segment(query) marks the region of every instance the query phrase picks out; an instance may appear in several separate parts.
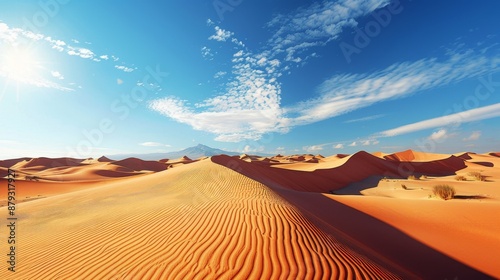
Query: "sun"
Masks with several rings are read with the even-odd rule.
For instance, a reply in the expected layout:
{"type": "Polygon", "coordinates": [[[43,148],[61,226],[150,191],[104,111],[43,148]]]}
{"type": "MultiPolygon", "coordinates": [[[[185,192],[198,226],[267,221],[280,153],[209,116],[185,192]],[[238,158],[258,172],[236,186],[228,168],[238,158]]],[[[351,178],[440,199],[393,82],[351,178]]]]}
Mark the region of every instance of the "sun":
{"type": "Polygon", "coordinates": [[[38,60],[34,51],[32,50],[20,47],[13,47],[4,53],[1,59],[1,66],[4,77],[5,76],[10,80],[24,83],[37,78],[38,74],[38,69],[40,69],[40,64],[38,60]]]}

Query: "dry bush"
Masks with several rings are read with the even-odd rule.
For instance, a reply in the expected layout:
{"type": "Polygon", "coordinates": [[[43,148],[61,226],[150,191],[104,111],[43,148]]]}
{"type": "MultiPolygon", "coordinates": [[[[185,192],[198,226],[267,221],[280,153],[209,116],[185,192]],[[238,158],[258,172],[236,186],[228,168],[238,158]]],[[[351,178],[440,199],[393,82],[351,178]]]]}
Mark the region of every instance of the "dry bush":
{"type": "Polygon", "coordinates": [[[467,174],[475,179],[475,180],[480,181],[485,181],[485,177],[479,172],[470,172],[467,174]]]}
{"type": "Polygon", "coordinates": [[[408,190],[408,188],[405,184],[401,184],[401,186],[404,190],[408,190]]]}
{"type": "Polygon", "coordinates": [[[457,175],[456,177],[455,175],[455,180],[460,181],[467,181],[466,177],[465,177],[461,175],[457,175]]]}
{"type": "Polygon", "coordinates": [[[455,189],[451,186],[447,185],[437,185],[433,187],[433,194],[445,200],[448,200],[453,199],[456,193],[455,189]]]}

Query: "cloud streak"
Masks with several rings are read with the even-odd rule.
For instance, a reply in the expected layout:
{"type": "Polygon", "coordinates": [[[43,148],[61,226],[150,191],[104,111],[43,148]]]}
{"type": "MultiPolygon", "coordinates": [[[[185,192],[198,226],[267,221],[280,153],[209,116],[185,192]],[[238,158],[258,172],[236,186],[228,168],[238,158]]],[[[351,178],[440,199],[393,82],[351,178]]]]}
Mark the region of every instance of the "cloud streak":
{"type": "Polygon", "coordinates": [[[396,63],[382,70],[369,74],[351,74],[337,75],[332,77],[319,86],[319,97],[303,102],[286,110],[289,113],[298,115],[291,124],[296,125],[303,125],[323,120],[347,113],[357,109],[369,106],[378,102],[404,97],[428,89],[435,88],[482,75],[495,70],[497,66],[493,58],[468,52],[451,54],[447,60],[439,61],[435,58],[423,59],[413,62],[396,63]]]}
{"type": "Polygon", "coordinates": [[[496,104],[469,110],[457,113],[435,118],[430,119],[406,125],[381,132],[376,136],[380,137],[391,137],[415,132],[428,129],[450,126],[458,126],[463,123],[465,123],[500,117],[500,103],[496,103],[496,104]]]}

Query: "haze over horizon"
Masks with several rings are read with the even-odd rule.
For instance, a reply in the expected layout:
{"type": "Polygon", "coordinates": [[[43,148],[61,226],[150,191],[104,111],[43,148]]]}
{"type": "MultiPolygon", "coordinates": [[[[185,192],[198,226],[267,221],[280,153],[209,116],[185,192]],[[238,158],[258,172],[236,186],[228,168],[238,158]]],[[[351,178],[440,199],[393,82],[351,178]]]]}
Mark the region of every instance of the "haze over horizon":
{"type": "Polygon", "coordinates": [[[349,0],[304,2],[300,1],[200,1],[192,3],[177,1],[143,3],[139,1],[108,1],[98,4],[58,0],[44,1],[22,1],[0,3],[0,117],[5,120],[0,135],[0,154],[3,158],[28,157],[98,157],[102,155],[163,153],[177,151],[200,144],[232,152],[279,154],[321,154],[354,153],[360,150],[393,152],[411,149],[430,153],[485,152],[498,151],[500,106],[499,37],[497,11],[500,5],[497,1],[444,1],[434,2],[374,0],[366,1],[349,0]]]}

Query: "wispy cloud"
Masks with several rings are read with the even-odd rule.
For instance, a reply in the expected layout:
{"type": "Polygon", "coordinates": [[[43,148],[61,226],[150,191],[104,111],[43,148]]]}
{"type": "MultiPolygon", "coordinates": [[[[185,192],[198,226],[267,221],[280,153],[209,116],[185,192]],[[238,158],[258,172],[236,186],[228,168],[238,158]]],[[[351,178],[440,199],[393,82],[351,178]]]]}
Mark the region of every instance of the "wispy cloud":
{"type": "Polygon", "coordinates": [[[437,131],[432,133],[428,138],[429,140],[440,141],[438,140],[443,140],[449,137],[448,132],[446,129],[441,129],[437,131]]]}
{"type": "Polygon", "coordinates": [[[51,75],[56,78],[62,80],[64,80],[64,77],[60,72],[56,71],[51,71],[51,75]]]}
{"type": "Polygon", "coordinates": [[[208,39],[211,40],[221,41],[225,41],[231,37],[234,33],[223,29],[218,26],[216,26],[214,27],[215,31],[215,34],[210,36],[208,39]]]}
{"type": "Polygon", "coordinates": [[[342,0],[338,1],[324,1],[314,3],[308,7],[302,8],[289,14],[277,16],[267,25],[272,28],[278,28],[276,32],[270,40],[270,44],[273,46],[272,51],[275,53],[286,53],[286,61],[302,61],[297,55],[309,48],[318,46],[322,46],[331,41],[337,39],[340,34],[345,28],[354,27],[358,24],[356,18],[364,16],[372,12],[389,4],[390,0],[342,0]]]}
{"type": "Polygon", "coordinates": [[[85,48],[77,48],[69,46],[68,49],[67,53],[72,56],[78,56],[85,59],[93,59],[95,56],[94,52],[89,49],[85,48]]]}
{"type": "Polygon", "coordinates": [[[463,141],[474,141],[478,140],[481,136],[482,135],[481,131],[474,131],[470,136],[463,139],[463,141]]]}
{"type": "Polygon", "coordinates": [[[344,145],[339,143],[340,144],[336,144],[333,148],[338,149],[343,149],[344,147],[344,145]]]}
{"type": "Polygon", "coordinates": [[[429,129],[450,126],[457,126],[463,123],[465,123],[487,119],[498,117],[500,117],[500,103],[496,103],[496,104],[469,110],[457,113],[435,118],[430,119],[402,126],[392,129],[381,132],[376,135],[382,137],[390,137],[414,132],[429,129]]]}
{"type": "Polygon", "coordinates": [[[224,71],[220,71],[218,72],[214,75],[215,80],[216,79],[220,78],[226,75],[228,73],[224,71]]]}
{"type": "Polygon", "coordinates": [[[362,122],[377,119],[385,116],[385,114],[379,114],[377,115],[369,116],[361,118],[349,120],[348,120],[343,123],[349,123],[362,122]]]}
{"type": "Polygon", "coordinates": [[[211,49],[205,46],[201,48],[201,53],[203,58],[211,60],[212,58],[213,60],[214,55],[211,50],[211,49]]]}
{"type": "Polygon", "coordinates": [[[157,142],[142,142],[144,143],[140,143],[139,145],[147,147],[171,147],[171,145],[161,143],[157,142]]]}
{"type": "Polygon", "coordinates": [[[311,153],[311,152],[315,152],[323,150],[323,149],[322,145],[314,145],[312,146],[307,146],[303,147],[303,151],[304,150],[311,153]]]}
{"type": "Polygon", "coordinates": [[[115,68],[119,70],[121,70],[125,72],[128,72],[129,73],[134,71],[136,69],[128,67],[121,65],[115,65],[115,68]]]}
{"type": "Polygon", "coordinates": [[[475,54],[469,51],[464,53],[455,53],[442,62],[435,58],[423,59],[413,62],[405,62],[393,64],[385,69],[369,74],[347,74],[334,76],[323,83],[319,88],[319,97],[301,103],[286,110],[287,112],[299,115],[294,119],[293,125],[307,124],[330,118],[383,101],[403,97],[427,89],[434,88],[481,75],[495,70],[497,66],[490,57],[475,54]]]}

